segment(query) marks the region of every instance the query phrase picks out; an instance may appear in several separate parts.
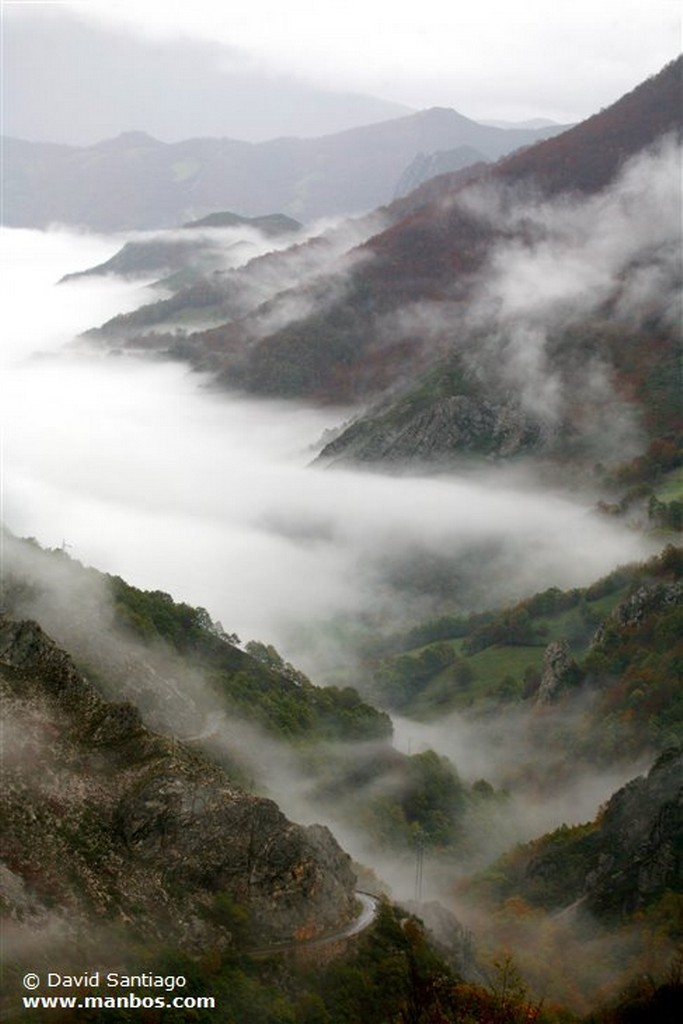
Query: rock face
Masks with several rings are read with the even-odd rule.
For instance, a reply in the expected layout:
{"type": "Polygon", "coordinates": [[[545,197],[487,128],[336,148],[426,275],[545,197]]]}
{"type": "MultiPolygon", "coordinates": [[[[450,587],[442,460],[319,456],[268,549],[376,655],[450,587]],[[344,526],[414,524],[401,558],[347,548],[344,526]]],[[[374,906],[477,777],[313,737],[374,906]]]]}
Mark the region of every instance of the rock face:
{"type": "Polygon", "coordinates": [[[536,696],[536,705],[542,705],[551,703],[559,697],[560,692],[575,680],[578,668],[570,653],[569,646],[566,640],[562,639],[551,643],[546,648],[544,654],[542,676],[536,696]]]}
{"type": "Polygon", "coordinates": [[[360,419],[324,448],[319,457],[323,462],[398,462],[418,460],[432,462],[447,461],[455,456],[481,455],[513,456],[540,448],[545,437],[542,426],[521,410],[518,403],[492,400],[464,394],[455,394],[439,398],[417,409],[412,407],[393,409],[386,415],[369,415],[360,419]]]}
{"type": "MultiPolygon", "coordinates": [[[[610,618],[620,626],[633,627],[640,625],[647,617],[653,613],[675,608],[683,603],[683,581],[678,580],[671,582],[663,582],[645,583],[637,588],[629,597],[615,608],[610,618]]],[[[597,633],[594,639],[594,643],[600,642],[605,632],[605,625],[597,633]]]]}
{"type": "Polygon", "coordinates": [[[480,172],[486,163],[486,159],[481,152],[470,146],[459,146],[454,149],[437,151],[429,154],[419,153],[411,162],[401,176],[396,187],[396,197],[403,197],[430,179],[442,174],[455,172],[476,165],[476,170],[480,172]]]}
{"type": "Polygon", "coordinates": [[[668,891],[680,893],[683,888],[683,751],[671,748],[660,756],[647,776],[638,777],[614,794],[594,825],[583,827],[575,838],[562,838],[544,847],[532,857],[525,870],[527,888],[541,883],[545,892],[560,893],[564,899],[574,901],[605,922],[623,920],[653,904],[668,891]]]}
{"type": "Polygon", "coordinates": [[[0,807],[3,823],[1,894],[10,919],[28,929],[42,928],[47,915],[78,921],[125,922],[139,936],[194,948],[231,943],[230,922],[217,908],[236,905],[246,911],[256,941],[284,941],[303,930],[312,935],[336,928],[353,915],[355,878],[348,858],[325,827],[302,827],[288,821],[274,802],[247,794],[230,783],[221,769],[176,741],[146,729],[135,705],[106,703],[36,623],[0,619],[0,688],[4,705],[5,749],[0,807]]]}
{"type": "Polygon", "coordinates": [[[589,908],[600,916],[622,916],[630,914],[646,906],[668,889],[680,893],[683,888],[683,753],[672,749],[661,756],[646,777],[637,778],[619,791],[611,798],[600,821],[600,844],[597,862],[586,878],[585,889],[589,908]]]}

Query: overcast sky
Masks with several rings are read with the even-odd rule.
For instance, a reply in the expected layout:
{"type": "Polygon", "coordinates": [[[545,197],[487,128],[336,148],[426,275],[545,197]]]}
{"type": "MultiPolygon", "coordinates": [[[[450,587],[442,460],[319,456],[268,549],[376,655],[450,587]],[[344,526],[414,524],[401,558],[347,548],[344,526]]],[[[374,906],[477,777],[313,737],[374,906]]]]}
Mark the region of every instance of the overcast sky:
{"type": "Polygon", "coordinates": [[[224,44],[226,65],[234,68],[259,67],[273,74],[292,74],[332,89],[360,91],[415,107],[450,106],[475,119],[545,117],[562,122],[580,120],[613,101],[659,69],[681,50],[680,0],[558,0],[554,2],[486,0],[465,4],[444,0],[398,3],[394,0],[345,0],[344,4],[305,0],[250,0],[246,3],[205,0],[89,0],[78,3],[35,3],[31,0],[3,0],[3,8],[30,7],[32,18],[60,7],[85,20],[129,29],[155,39],[176,40],[181,36],[224,44]]]}

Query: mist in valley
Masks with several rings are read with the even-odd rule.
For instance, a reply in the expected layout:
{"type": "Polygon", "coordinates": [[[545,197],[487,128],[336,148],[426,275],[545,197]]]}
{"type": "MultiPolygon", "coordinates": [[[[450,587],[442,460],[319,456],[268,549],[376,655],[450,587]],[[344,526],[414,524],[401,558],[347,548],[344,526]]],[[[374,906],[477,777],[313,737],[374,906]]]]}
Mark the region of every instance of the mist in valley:
{"type": "MultiPolygon", "coordinates": [[[[78,669],[94,680],[107,701],[134,703],[148,727],[202,751],[223,765],[230,779],[252,792],[273,798],[290,819],[304,824],[325,823],[359,867],[362,885],[386,890],[395,900],[436,899],[457,910],[454,888],[460,879],[485,868],[511,847],[564,824],[577,824],[590,820],[614,791],[647,767],[647,759],[627,760],[609,767],[586,763],[571,752],[571,736],[585,707],[572,705],[535,712],[508,705],[478,717],[454,711],[429,724],[392,714],[393,737],[364,741],[318,740],[313,747],[293,744],[230,707],[202,668],[162,643],[137,639],[123,628],[104,577],[72,560],[6,534],[3,538],[3,604],[14,617],[35,619],[74,659],[78,669]],[[458,828],[457,850],[427,850],[419,890],[415,878],[417,833],[385,835],[384,807],[399,806],[411,787],[407,759],[431,750],[448,760],[465,794],[483,780],[492,787],[490,800],[465,799],[458,828]]],[[[7,724],[8,766],[15,757],[34,758],[30,727],[22,736],[7,724]]],[[[46,799],[61,786],[62,770],[50,770],[49,750],[38,757],[44,768],[34,782],[46,799]]],[[[63,776],[62,799],[80,792],[72,777],[63,776]]]]}
{"type": "Polygon", "coordinates": [[[188,974],[187,992],[215,994],[217,1015],[248,1021],[625,1020],[616,1004],[620,989],[647,1011],[676,956],[680,909],[680,691],[677,684],[681,554],[673,543],[681,512],[674,359],[682,315],[680,146],[672,64],[625,96],[623,91],[679,50],[674,17],[623,17],[578,7],[550,18],[529,10],[398,12],[385,4],[231,12],[208,0],[190,10],[156,4],[70,4],[15,4],[6,26],[7,78],[27,88],[6,92],[7,222],[46,225],[56,213],[74,221],[40,230],[0,227],[0,667],[3,846],[0,1016],[21,1020],[47,971],[148,970],[188,974]],[[437,141],[481,114],[483,124],[544,123],[549,140],[499,159],[437,141]],[[408,196],[391,184],[453,155],[487,160],[425,182],[408,196]],[[369,188],[386,161],[384,192],[371,202],[369,188]],[[562,59],[586,74],[558,74],[562,59]],[[175,227],[116,231],[132,223],[175,227]]]}
{"type": "MultiPolygon", "coordinates": [[[[405,762],[391,752],[391,741],[319,742],[309,750],[293,746],[226,707],[201,670],[163,645],[143,642],[121,632],[102,575],[87,572],[73,560],[5,536],[3,555],[4,598],[14,614],[37,619],[54,639],[74,656],[78,668],[95,681],[107,700],[134,702],[149,727],[205,753],[224,767],[231,782],[276,801],[288,818],[303,824],[324,823],[354,860],[360,887],[383,892],[415,909],[413,901],[437,900],[473,932],[482,956],[490,944],[518,942],[517,953],[539,992],[546,982],[538,972],[548,946],[572,951],[555,993],[580,1008],[589,1004],[575,997],[572,987],[581,976],[598,977],[605,985],[633,951],[628,935],[612,940],[595,924],[577,927],[564,904],[515,923],[491,915],[471,893],[459,891],[472,873],[486,868],[510,847],[556,827],[590,820],[615,790],[647,766],[640,762],[599,769],[578,763],[563,745],[565,731],[572,729],[580,709],[546,711],[540,734],[524,711],[507,707],[479,719],[455,713],[429,725],[393,716],[395,750],[412,757],[430,748],[447,757],[467,789],[484,778],[496,789],[485,802],[467,800],[457,851],[426,849],[417,881],[417,838],[386,842],[369,811],[375,802],[399,808],[408,784],[405,762]]],[[[29,720],[6,721],[7,768],[18,760],[39,768],[32,786],[46,801],[57,799],[64,808],[79,804],[83,791],[76,776],[53,764],[43,741],[53,716],[34,702],[29,720]]],[[[12,955],[27,961],[44,956],[61,923],[48,917],[41,943],[18,927],[10,934],[12,955]]],[[[114,935],[105,945],[112,950],[121,937],[114,935]]],[[[105,941],[100,928],[90,940],[105,941]]],[[[64,956],[71,947],[71,936],[66,936],[64,956]]]]}
{"type": "Polygon", "coordinates": [[[315,636],[303,638],[337,617],[399,623],[431,608],[428,594],[416,593],[413,577],[421,562],[461,561],[451,602],[462,607],[490,605],[551,585],[566,587],[588,583],[617,563],[642,558],[648,548],[637,534],[592,516],[589,497],[548,492],[530,478],[490,469],[467,476],[405,477],[309,468],[323,431],[346,420],[354,410],[263,400],[212,390],[209,379],[180,364],[128,354],[110,355],[105,347],[67,344],[76,334],[117,312],[149,301],[150,291],[138,282],[86,279],[56,286],[62,275],[103,260],[121,241],[68,234],[6,231],[5,255],[11,266],[3,299],[12,331],[5,359],[3,519],[14,534],[31,537],[144,588],[167,590],[177,599],[204,606],[230,631],[275,644],[288,659],[314,675],[318,661],[328,661],[315,636]]]}
{"type": "MultiPolygon", "coordinates": [[[[82,331],[155,296],[147,283],[91,278],[55,285],[62,276],[103,261],[120,247],[121,239],[80,235],[57,229],[50,232],[5,231],[3,252],[9,271],[3,302],[14,331],[4,358],[3,443],[3,521],[16,536],[26,536],[145,589],[168,591],[175,599],[203,607],[230,632],[269,643],[318,682],[340,675],[363,692],[368,686],[345,639],[356,630],[397,628],[446,605],[465,611],[519,598],[537,589],[584,585],[619,563],[643,558],[649,547],[638,534],[591,514],[592,495],[561,493],[544,488],[528,473],[483,467],[467,474],[412,477],[310,467],[322,434],[355,412],[216,392],[208,378],[180,364],[71,341],[82,331]],[[438,565],[449,566],[436,599],[423,582],[438,565]]],[[[414,883],[413,855],[388,858],[358,829],[320,800],[305,770],[282,745],[229,723],[198,677],[174,680],[173,670],[155,663],[144,681],[152,724],[227,753],[294,818],[326,821],[357,859],[373,865],[403,899],[411,896],[414,883]],[[149,704],[155,684],[168,696],[149,704]]],[[[509,716],[485,727],[454,715],[433,728],[396,721],[396,746],[414,754],[427,745],[447,756],[467,783],[483,778],[504,786],[519,759],[542,763],[543,751],[529,751],[509,716]]],[[[563,822],[586,820],[629,773],[624,769],[609,775],[573,779],[565,794],[527,793],[500,808],[496,842],[484,842],[469,866],[485,863],[508,845],[563,822]]],[[[98,600],[61,580],[38,615],[63,641],[83,650],[86,636],[106,637],[109,621],[98,600]]],[[[389,772],[370,782],[368,792],[395,791],[402,783],[389,772]]],[[[428,871],[429,894],[445,896],[448,880],[428,871]]],[[[128,659],[113,640],[108,656],[125,668],[128,659]]]]}

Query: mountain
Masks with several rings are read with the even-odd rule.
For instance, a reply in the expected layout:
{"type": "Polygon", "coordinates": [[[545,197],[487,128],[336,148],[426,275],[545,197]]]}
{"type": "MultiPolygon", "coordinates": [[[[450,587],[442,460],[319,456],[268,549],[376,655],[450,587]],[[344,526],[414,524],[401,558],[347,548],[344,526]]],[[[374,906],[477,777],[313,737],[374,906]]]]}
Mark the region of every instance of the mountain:
{"type": "MultiPolygon", "coordinates": [[[[529,456],[596,463],[631,457],[653,440],[671,443],[680,427],[677,297],[680,293],[680,195],[677,184],[681,62],[680,58],[604,111],[568,131],[483,168],[476,166],[434,178],[354,227],[360,237],[343,231],[259,260],[191,291],[112,322],[92,337],[172,352],[215,374],[220,384],[261,394],[374,404],[322,450],[322,459],[334,462],[444,463],[461,456],[529,456]],[[215,326],[189,334],[178,317],[184,306],[210,311],[215,326]]],[[[453,113],[434,111],[385,126],[390,133],[460,119],[453,113]]]]}
{"type": "MultiPolygon", "coordinates": [[[[442,614],[384,639],[376,651],[366,650],[366,670],[372,681],[370,694],[377,704],[405,716],[436,722],[449,712],[488,708],[493,715],[501,703],[525,709],[524,748],[532,751],[540,746],[551,721],[557,722],[559,736],[564,721],[572,721],[571,757],[575,765],[584,758],[594,765],[605,765],[621,758],[634,760],[683,742],[683,700],[678,683],[683,645],[678,637],[683,609],[683,563],[679,550],[672,545],[646,563],[621,567],[587,587],[564,591],[554,586],[506,608],[463,615],[442,614]]],[[[552,785],[552,771],[564,774],[562,743],[555,770],[544,764],[545,780],[537,779],[535,785],[552,785]]],[[[520,754],[514,769],[518,770],[525,755],[520,754]]]]}
{"type": "Polygon", "coordinates": [[[349,860],[324,828],[292,826],[273,803],[242,792],[220,769],[185,746],[147,730],[134,704],[106,702],[34,621],[14,622],[5,618],[0,621],[0,660],[6,741],[3,790],[4,900],[12,916],[30,930],[44,928],[50,917],[74,928],[93,913],[113,922],[134,919],[139,934],[202,947],[230,941],[230,935],[211,925],[211,908],[221,892],[248,908],[256,935],[278,940],[291,937],[299,927],[315,931],[337,926],[352,916],[354,880],[349,860]],[[65,855],[71,867],[63,873],[65,855]]]}
{"type": "MultiPolygon", "coordinates": [[[[576,898],[585,898],[587,908],[601,918],[622,918],[630,916],[662,898],[667,891],[680,893],[683,889],[683,753],[672,748],[661,755],[645,777],[639,777],[615,794],[604,809],[593,836],[586,844],[585,859],[576,898]]],[[[540,879],[551,884],[552,873],[559,865],[553,863],[552,855],[545,859],[541,853],[527,868],[528,880],[540,879]]],[[[566,874],[562,871],[562,884],[566,884],[566,874]]],[[[565,891],[565,898],[574,894],[565,891]]]]}
{"type": "Polygon", "coordinates": [[[177,288],[191,280],[199,280],[225,267],[229,250],[255,249],[254,237],[269,239],[290,239],[304,229],[300,223],[281,214],[272,214],[251,218],[243,217],[228,211],[218,211],[203,218],[183,225],[183,231],[168,237],[162,235],[128,242],[112,257],[103,263],[83,271],[65,275],[60,283],[88,277],[112,274],[125,278],[149,278],[173,275],[171,279],[164,280],[164,285],[177,288]],[[228,238],[220,229],[232,230],[236,233],[228,238]]]}
{"type": "Polygon", "coordinates": [[[623,922],[657,904],[668,892],[680,894],[683,889],[683,820],[681,813],[683,790],[683,752],[672,747],[662,753],[646,775],[634,779],[612,796],[596,821],[573,828],[564,827],[506,855],[497,866],[500,872],[494,885],[498,898],[520,897],[534,905],[557,911],[575,904],[574,911],[580,913],[579,908],[606,922],[623,922]]]}
{"type": "Polygon", "coordinates": [[[683,886],[682,750],[673,748],[662,752],[648,772],[631,780],[611,797],[594,820],[575,826],[564,825],[530,843],[514,848],[478,876],[461,885],[462,902],[472,901],[479,915],[486,906],[492,926],[488,931],[489,942],[495,937],[518,952],[518,966],[533,987],[540,982],[550,1006],[570,1002],[583,1020],[618,1022],[675,1021],[680,1007],[681,981],[678,965],[681,938],[680,915],[683,886]],[[563,967],[556,969],[549,965],[548,949],[563,950],[563,967]],[[654,973],[645,986],[635,977],[651,961],[654,973]],[[604,984],[611,974],[612,994],[610,998],[604,984]],[[602,1012],[595,1013],[595,1003],[603,1003],[602,1012]],[[621,979],[614,987],[615,975],[621,979]]]}
{"type": "Polygon", "coordinates": [[[487,162],[482,153],[470,146],[465,145],[449,150],[438,150],[429,154],[419,153],[404,172],[398,182],[395,193],[397,198],[404,196],[415,190],[422,184],[430,179],[447,173],[461,170],[465,168],[476,168],[479,172],[483,164],[487,162]]]}
{"type": "Polygon", "coordinates": [[[488,120],[481,122],[491,126],[509,129],[510,128],[539,128],[550,127],[556,123],[549,119],[545,118],[532,118],[532,119],[520,121],[494,120],[488,120]]]}
{"type": "Polygon", "coordinates": [[[401,175],[418,154],[469,146],[492,160],[562,129],[506,130],[483,126],[451,110],[435,108],[414,114],[313,139],[283,137],[257,144],[226,138],[198,138],[167,144],[140,131],[130,131],[95,145],[79,147],[32,142],[9,137],[4,142],[4,182],[5,224],[17,227],[42,227],[55,222],[80,225],[100,230],[123,230],[171,227],[227,208],[252,218],[274,208],[301,221],[371,210],[391,200],[401,175]]]}
{"type": "MultiPolygon", "coordinates": [[[[680,203],[673,194],[670,218],[660,237],[642,240],[625,225],[622,240],[615,239],[615,270],[599,302],[577,288],[573,302],[545,300],[543,276],[538,278],[538,299],[520,290],[520,299],[527,307],[503,319],[494,304],[509,301],[509,290],[498,298],[488,276],[493,263],[502,289],[515,287],[515,259],[527,254],[530,274],[537,259],[551,268],[550,290],[567,278],[571,284],[573,260],[582,258],[562,220],[562,205],[540,207],[560,194],[573,196],[577,229],[589,237],[614,230],[609,196],[616,212],[622,202],[620,188],[644,207],[649,201],[649,170],[634,170],[621,186],[619,176],[629,159],[669,134],[680,136],[680,59],[610,108],[567,132],[505,159],[473,180],[449,174],[433,180],[389,209],[396,223],[364,244],[367,260],[345,278],[344,298],[310,320],[303,319],[251,344],[245,362],[231,371],[229,359],[223,375],[255,390],[294,387],[310,394],[347,399],[391,386],[397,389],[322,452],[325,458],[369,461],[444,460],[452,453],[511,454],[546,450],[549,444],[568,451],[573,439],[616,437],[628,414],[623,399],[630,394],[645,411],[647,428],[668,436],[680,427],[677,371],[678,331],[675,296],[680,290],[680,203]],[[581,367],[599,366],[619,383],[598,396],[592,413],[571,397],[581,393],[588,401],[597,377],[581,381],[581,367]],[[635,308],[623,299],[648,264],[661,279],[659,289],[635,308]],[[538,397],[546,387],[567,396],[564,411],[560,398],[549,411],[538,397]],[[591,211],[590,196],[605,195],[602,224],[591,211]],[[548,374],[521,370],[523,361],[533,364],[548,366],[548,374]],[[551,257],[544,240],[556,230],[555,255],[551,257]],[[519,222],[513,224],[508,211],[516,209],[519,222]]],[[[674,149],[663,161],[674,189],[679,158],[674,149]]]]}
{"type": "Polygon", "coordinates": [[[289,233],[296,233],[301,230],[302,226],[298,221],[281,214],[268,214],[251,218],[244,217],[229,211],[218,211],[183,225],[185,229],[203,228],[250,227],[262,233],[267,237],[281,235],[289,233]]]}
{"type": "MultiPolygon", "coordinates": [[[[668,745],[647,775],[617,790],[595,823],[559,829],[513,850],[482,874],[462,881],[461,864],[469,841],[478,857],[500,848],[508,796],[483,780],[465,788],[447,759],[428,751],[406,758],[382,744],[341,746],[338,737],[387,736],[381,716],[348,692],[317,689],[265,645],[247,645],[246,652],[207,615],[158,592],[144,592],[73,562],[61,551],[46,552],[7,536],[4,601],[12,610],[33,607],[77,653],[74,659],[33,620],[0,617],[0,682],[4,713],[2,890],[8,993],[44,952],[42,937],[50,941],[50,971],[68,972],[78,954],[113,969],[187,976],[192,994],[220,991],[223,1005],[257,1022],[282,1019],[283,1005],[294,1024],[311,1022],[310,1007],[323,1005],[331,1020],[376,1021],[378,1011],[414,1005],[454,1024],[476,1005],[481,1013],[494,1012],[497,989],[480,985],[486,954],[451,916],[434,904],[408,906],[438,932],[436,951],[420,922],[385,903],[359,938],[306,947],[308,938],[338,933],[354,914],[352,865],[325,827],[293,825],[273,803],[239,781],[249,764],[239,752],[240,739],[274,786],[287,761],[274,759],[265,737],[249,731],[249,721],[260,720],[304,759],[307,789],[318,787],[321,806],[351,809],[354,830],[380,837],[391,864],[405,864],[413,875],[415,827],[431,860],[448,878],[461,877],[457,890],[509,931],[517,919],[546,938],[557,926],[539,916],[544,911],[574,913],[580,942],[594,941],[592,915],[601,921],[601,956],[615,955],[607,970],[611,985],[646,962],[639,946],[655,926],[663,957],[678,931],[671,912],[681,888],[680,753],[668,745]],[[215,710],[198,684],[199,666],[234,703],[223,704],[237,729],[215,728],[215,710]],[[305,705],[321,715],[316,726],[301,712],[305,705]],[[620,948],[623,925],[629,927],[626,958],[620,948]],[[266,1009],[274,985],[281,1001],[266,1009]],[[403,839],[399,813],[411,823],[403,839]],[[335,738],[332,745],[317,746],[319,736],[335,738]],[[223,743],[212,744],[210,721],[223,743]]],[[[669,657],[680,605],[680,557],[672,548],[666,555],[582,593],[550,591],[529,600],[528,611],[552,618],[590,603],[588,618],[612,608],[595,640],[594,681],[613,713],[615,692],[626,700],[623,729],[652,722],[652,693],[624,692],[614,669],[624,658],[650,675],[631,682],[653,691],[657,656],[669,657]]],[[[542,753],[543,775],[525,782],[538,797],[542,780],[555,793],[588,752],[581,751],[584,723],[561,705],[577,688],[576,678],[565,693],[541,709],[531,693],[526,710],[541,740],[529,743],[527,754],[542,753]],[[548,771],[550,742],[560,762],[548,771]]],[[[506,611],[469,624],[477,648],[513,625],[506,611]]],[[[498,691],[506,727],[522,735],[515,695],[508,685],[498,691]]],[[[534,999],[519,981],[513,1000],[526,1020],[534,999]]],[[[527,932],[513,941],[525,968],[535,943],[527,932]]],[[[423,642],[420,662],[435,667],[423,642]]],[[[517,764],[516,789],[529,766],[517,764]]],[[[600,727],[615,738],[614,721],[600,727]]]]}
{"type": "MultiPolygon", "coordinates": [[[[80,565],[60,550],[3,535],[0,683],[6,711],[0,879],[13,1003],[3,1017],[18,1017],[24,972],[106,962],[188,977],[190,994],[219,994],[221,1015],[255,1024],[505,1021],[665,1021],[681,989],[681,976],[666,966],[681,938],[681,552],[676,547],[579,589],[550,588],[502,609],[462,594],[474,575],[484,591],[498,560],[494,543],[466,547],[458,576],[449,543],[437,529],[415,553],[399,537],[385,575],[407,573],[412,600],[388,636],[379,611],[329,623],[343,661],[333,686],[317,686],[266,642],[242,643],[204,610],[80,565]],[[437,953],[419,920],[423,870],[451,908],[472,901],[469,920],[423,909],[446,936],[450,963],[437,953]],[[376,893],[387,879],[418,897],[405,913],[369,895],[360,933],[345,930],[356,918],[355,873],[376,893]],[[634,978],[624,1006],[594,1008],[634,978]],[[395,749],[387,709],[401,714],[394,725],[410,753],[395,749]],[[427,595],[432,619],[413,622],[427,595]],[[335,837],[364,864],[353,865],[335,837]]],[[[429,470],[471,456],[478,472],[490,460],[528,456],[563,482],[610,481],[615,502],[599,501],[592,512],[644,530],[671,531],[681,522],[679,328],[680,285],[679,61],[586,124],[490,166],[469,166],[427,182],[382,210],[229,271],[217,267],[221,233],[236,226],[233,213],[125,248],[97,273],[164,274],[171,296],[90,332],[90,342],[174,355],[211,372],[220,384],[277,396],[370,403],[324,449],[326,459],[429,470]],[[195,251],[195,231],[210,240],[195,251]]],[[[330,531],[294,516],[283,525],[298,544],[319,543],[330,531]]],[[[573,552],[572,531],[558,528],[553,546],[573,552]]],[[[315,474],[336,500],[334,473],[315,474]]],[[[502,499],[493,516],[507,524],[510,507],[502,499]]],[[[231,488],[230,459],[218,482],[231,488]]],[[[131,1020],[126,1004],[110,1019],[131,1020]]],[[[531,474],[508,472],[524,487],[531,474]]]]}
{"type": "Polygon", "coordinates": [[[171,735],[156,734],[144,725],[135,704],[106,702],[70,659],[33,621],[16,621],[0,616],[0,691],[3,709],[2,859],[0,869],[3,945],[3,1021],[23,1021],[27,1007],[49,1008],[62,1020],[127,1021],[164,1005],[169,1020],[210,1020],[218,1007],[241,1020],[311,1022],[311,1010],[327,1006],[339,1021],[351,1007],[354,1020],[371,1022],[379,1007],[399,1011],[439,982],[455,985],[452,948],[448,963],[433,949],[419,920],[366,895],[364,919],[359,919],[350,860],[325,827],[292,825],[271,800],[251,795],[235,783],[216,762],[171,735]]]}

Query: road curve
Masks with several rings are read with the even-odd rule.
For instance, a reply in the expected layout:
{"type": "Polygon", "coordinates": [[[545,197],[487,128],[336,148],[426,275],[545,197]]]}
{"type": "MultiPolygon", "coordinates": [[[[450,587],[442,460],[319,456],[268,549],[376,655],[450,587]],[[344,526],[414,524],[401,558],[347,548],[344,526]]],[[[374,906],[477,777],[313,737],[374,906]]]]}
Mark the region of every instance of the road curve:
{"type": "Polygon", "coordinates": [[[358,916],[344,927],[338,931],[311,939],[278,943],[267,947],[249,951],[249,955],[257,957],[264,957],[273,954],[286,952],[294,950],[320,947],[354,937],[369,927],[376,919],[381,901],[372,894],[362,891],[356,891],[356,896],[361,905],[361,910],[358,916]]]}

